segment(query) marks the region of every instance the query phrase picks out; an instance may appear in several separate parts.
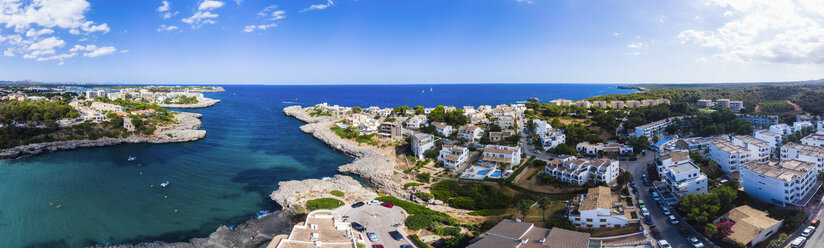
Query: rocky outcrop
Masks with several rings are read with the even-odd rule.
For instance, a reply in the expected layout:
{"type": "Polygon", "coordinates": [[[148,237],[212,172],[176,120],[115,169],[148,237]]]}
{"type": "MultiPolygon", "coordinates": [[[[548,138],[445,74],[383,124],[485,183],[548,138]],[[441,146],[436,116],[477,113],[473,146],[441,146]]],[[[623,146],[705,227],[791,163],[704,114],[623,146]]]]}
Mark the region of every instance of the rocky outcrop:
{"type": "Polygon", "coordinates": [[[190,104],[160,104],[158,105],[164,108],[179,108],[184,109],[199,108],[203,108],[212,106],[221,101],[221,100],[214,99],[208,98],[203,98],[198,101],[198,103],[190,104]]]}
{"type": "Polygon", "coordinates": [[[196,247],[201,248],[224,248],[233,247],[244,248],[263,247],[272,240],[273,237],[280,234],[289,234],[294,223],[291,223],[288,218],[289,214],[287,210],[282,212],[274,213],[259,219],[252,219],[243,224],[239,225],[232,230],[228,226],[222,225],[214,232],[206,238],[194,238],[189,240],[189,242],[182,242],[170,243],[159,241],[135,244],[104,246],[99,245],[93,247],[100,248],[104,247],[125,248],[192,248],[196,247]]]}
{"type": "Polygon", "coordinates": [[[374,184],[381,192],[398,197],[403,197],[407,196],[400,185],[402,177],[395,176],[394,170],[395,166],[395,161],[394,154],[389,154],[374,147],[366,145],[362,145],[354,141],[343,139],[338,136],[330,129],[336,120],[328,116],[315,117],[309,116],[307,112],[299,106],[292,106],[284,109],[285,114],[296,118],[307,123],[299,128],[304,132],[310,133],[316,138],[334,148],[345,153],[356,157],[357,159],[351,163],[342,165],[337,170],[341,172],[356,174],[374,184]]]}
{"type": "Polygon", "coordinates": [[[303,206],[309,200],[326,197],[337,198],[341,198],[346,202],[354,202],[365,201],[374,199],[379,196],[375,192],[364,187],[356,180],[348,176],[341,175],[337,175],[333,178],[327,179],[311,179],[286,181],[278,183],[278,190],[274,191],[270,196],[272,200],[279,203],[285,210],[297,205],[303,206]],[[344,197],[335,197],[329,193],[335,189],[344,192],[344,197]]]}
{"type": "Polygon", "coordinates": [[[177,121],[174,125],[159,127],[153,135],[135,135],[125,138],[104,138],[93,140],[78,140],[38,143],[19,146],[0,150],[0,159],[7,159],[20,157],[61,150],[68,150],[80,148],[107,146],[128,143],[162,143],[185,142],[197,140],[205,137],[206,130],[197,130],[201,125],[201,114],[180,112],[174,115],[177,121]]]}

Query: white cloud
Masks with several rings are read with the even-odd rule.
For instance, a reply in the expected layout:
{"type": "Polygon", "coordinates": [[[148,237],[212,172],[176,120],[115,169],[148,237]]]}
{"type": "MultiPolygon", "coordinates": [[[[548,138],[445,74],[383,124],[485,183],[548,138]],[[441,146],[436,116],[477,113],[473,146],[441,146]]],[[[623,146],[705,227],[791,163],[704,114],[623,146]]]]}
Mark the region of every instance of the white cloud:
{"type": "Polygon", "coordinates": [[[676,38],[684,44],[692,44],[711,49],[714,56],[725,60],[739,62],[779,63],[796,64],[824,64],[824,3],[819,0],[792,0],[758,1],[714,0],[710,3],[719,7],[725,21],[713,29],[687,29],[679,33],[676,38]]]}
{"type": "Polygon", "coordinates": [[[618,36],[621,34],[619,32],[615,32],[614,31],[613,36],[618,36]]]}
{"type": "Polygon", "coordinates": [[[170,10],[171,9],[170,4],[169,2],[164,0],[164,1],[161,2],[162,5],[157,8],[157,11],[160,12],[166,12],[170,10]]]}
{"type": "Polygon", "coordinates": [[[210,0],[203,0],[198,6],[198,11],[193,14],[193,16],[186,18],[181,19],[184,23],[190,24],[194,28],[200,27],[204,24],[214,24],[218,22],[215,19],[220,15],[210,12],[211,10],[215,10],[224,6],[224,2],[220,1],[210,0]]]}
{"type": "Polygon", "coordinates": [[[115,47],[111,46],[104,46],[106,47],[101,47],[93,50],[89,52],[83,53],[83,57],[84,56],[92,58],[100,56],[108,55],[116,52],[117,50],[115,47]]]}
{"type": "Polygon", "coordinates": [[[625,47],[632,49],[640,49],[648,47],[648,45],[642,42],[631,42],[625,47]]]}
{"type": "Polygon", "coordinates": [[[48,37],[30,45],[27,50],[48,50],[53,49],[59,47],[63,47],[66,43],[66,42],[55,37],[48,37]]]}
{"type": "Polygon", "coordinates": [[[275,27],[278,25],[276,21],[286,18],[285,11],[279,10],[277,5],[272,5],[265,8],[261,11],[257,13],[258,17],[264,19],[266,23],[258,25],[249,25],[244,27],[243,32],[252,32],[256,30],[265,30],[269,28],[275,27]]]}
{"type": "Polygon", "coordinates": [[[225,5],[224,2],[220,1],[210,0],[206,0],[202,2],[201,2],[198,8],[198,10],[202,11],[203,10],[211,10],[223,7],[225,5]]]}
{"type": "Polygon", "coordinates": [[[7,48],[4,52],[4,56],[11,57],[15,56],[14,55],[14,54],[11,48],[7,48]]]}
{"type": "Polygon", "coordinates": [[[516,0],[516,2],[526,3],[528,4],[532,4],[534,3],[533,0],[516,0]]]}
{"type": "MultiPolygon", "coordinates": [[[[77,29],[84,27],[96,27],[93,22],[86,20],[84,13],[89,10],[90,4],[85,0],[5,0],[0,2],[0,24],[4,24],[8,27],[13,27],[16,29],[25,29],[33,25],[37,25],[49,28],[77,29]]],[[[94,31],[103,31],[98,29],[94,29],[94,31]]]]}
{"type": "Polygon", "coordinates": [[[34,29],[30,29],[26,32],[26,36],[29,37],[34,37],[50,34],[55,32],[51,29],[45,28],[47,29],[42,29],[37,31],[34,29]]]}
{"type": "Polygon", "coordinates": [[[322,10],[334,5],[334,1],[332,0],[326,0],[328,1],[324,4],[319,4],[309,5],[311,6],[300,11],[302,12],[314,10],[322,10]]]}
{"type": "Polygon", "coordinates": [[[169,31],[177,30],[179,27],[172,25],[161,24],[159,28],[157,30],[158,32],[169,31]]]}

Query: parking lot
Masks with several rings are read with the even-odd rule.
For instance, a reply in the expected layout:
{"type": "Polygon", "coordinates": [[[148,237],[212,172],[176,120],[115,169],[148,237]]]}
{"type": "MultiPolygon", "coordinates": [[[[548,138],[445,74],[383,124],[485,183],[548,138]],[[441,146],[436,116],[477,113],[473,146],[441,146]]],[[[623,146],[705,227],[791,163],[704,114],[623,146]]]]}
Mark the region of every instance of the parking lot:
{"type": "Polygon", "coordinates": [[[355,231],[357,237],[363,239],[369,248],[374,244],[379,244],[385,247],[399,247],[404,244],[413,244],[408,236],[403,230],[405,220],[407,215],[402,208],[396,206],[392,208],[388,208],[380,205],[367,205],[356,208],[351,208],[351,206],[346,206],[341,211],[347,222],[357,222],[365,227],[367,231],[361,232],[355,231]],[[403,240],[398,241],[392,238],[388,232],[398,231],[404,236],[403,240]],[[367,236],[367,232],[373,232],[378,235],[379,241],[372,243],[367,236]]]}

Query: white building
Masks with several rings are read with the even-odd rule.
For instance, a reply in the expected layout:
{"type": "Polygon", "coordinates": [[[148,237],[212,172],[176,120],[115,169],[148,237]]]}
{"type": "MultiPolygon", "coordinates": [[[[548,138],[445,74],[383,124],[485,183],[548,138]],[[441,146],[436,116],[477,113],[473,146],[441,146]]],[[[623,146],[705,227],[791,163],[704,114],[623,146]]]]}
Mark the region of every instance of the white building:
{"type": "Polygon", "coordinates": [[[729,104],[729,109],[733,111],[737,112],[743,109],[744,108],[744,104],[743,101],[730,101],[729,104]]]}
{"type": "Polygon", "coordinates": [[[632,153],[633,151],[632,146],[616,143],[603,144],[601,143],[592,144],[588,142],[584,141],[576,145],[576,149],[580,152],[583,152],[587,154],[595,154],[599,152],[619,154],[632,153]]]}
{"type": "Polygon", "coordinates": [[[418,129],[422,127],[422,126],[426,126],[426,116],[424,115],[417,115],[407,119],[406,122],[407,128],[411,128],[418,129]]]}
{"type": "Polygon", "coordinates": [[[782,124],[784,123],[780,124],[772,125],[769,127],[769,131],[775,133],[785,136],[789,135],[793,133],[793,128],[786,124],[782,124]]]}
{"type": "Polygon", "coordinates": [[[800,140],[802,144],[813,146],[822,147],[824,147],[824,132],[818,131],[820,132],[813,133],[805,137],[800,140]]]}
{"type": "Polygon", "coordinates": [[[552,130],[552,126],[545,121],[543,120],[537,119],[533,119],[532,121],[533,129],[535,133],[540,135],[540,134],[548,132],[550,130],[552,130]]]}
{"type": "Polygon", "coordinates": [[[544,133],[539,135],[539,139],[544,150],[551,149],[565,142],[565,134],[557,131],[548,131],[544,133]]]}
{"type": "Polygon", "coordinates": [[[741,114],[737,114],[739,118],[747,120],[755,127],[768,127],[772,125],[778,124],[778,116],[774,115],[759,115],[741,114]]]}
{"type": "Polygon", "coordinates": [[[678,139],[674,144],[676,149],[700,152],[707,150],[709,148],[709,144],[712,142],[712,138],[704,137],[694,137],[690,138],[686,138],[678,139]]]}
{"type": "Polygon", "coordinates": [[[772,132],[768,130],[761,130],[759,131],[755,131],[754,136],[754,138],[761,140],[767,143],[773,149],[775,149],[782,145],[783,136],[780,134],[772,132]]]}
{"type": "Polygon", "coordinates": [[[432,122],[431,124],[435,126],[436,130],[436,132],[446,137],[450,136],[452,133],[452,128],[451,126],[441,122],[432,122]]]}
{"type": "Polygon", "coordinates": [[[459,127],[458,132],[458,137],[465,140],[470,141],[475,141],[480,140],[480,139],[483,135],[483,131],[480,127],[472,125],[467,125],[459,127]]]}
{"type": "Polygon", "coordinates": [[[769,159],[771,155],[772,151],[774,151],[774,147],[770,146],[767,142],[760,140],[750,136],[738,135],[733,136],[731,142],[735,145],[740,146],[750,151],[750,160],[765,161],[769,159]]]}
{"type": "Polygon", "coordinates": [[[411,141],[411,147],[414,154],[417,159],[424,159],[424,152],[432,148],[435,145],[434,138],[432,135],[420,133],[417,133],[412,136],[411,141]]]}
{"type": "Polygon", "coordinates": [[[808,128],[814,131],[815,127],[810,121],[799,121],[793,123],[793,131],[796,132],[801,132],[806,129],[808,128]]]}
{"type": "Polygon", "coordinates": [[[123,112],[121,111],[123,111],[122,107],[118,105],[100,102],[92,102],[91,106],[89,106],[93,109],[100,111],[123,112]]]}
{"type": "Polygon", "coordinates": [[[467,114],[468,121],[469,123],[474,124],[485,123],[489,120],[486,119],[486,114],[482,112],[477,111],[473,113],[468,115],[467,114]]]}
{"type": "Polygon", "coordinates": [[[709,147],[710,155],[710,159],[716,161],[720,167],[721,171],[725,173],[737,172],[740,168],[740,165],[750,161],[749,154],[749,150],[747,150],[742,147],[734,145],[730,141],[722,139],[717,139],[711,143],[709,147]]]}
{"type": "Polygon", "coordinates": [[[617,160],[605,159],[597,159],[593,160],[587,159],[580,159],[573,156],[568,156],[550,161],[544,169],[544,174],[551,176],[557,180],[570,184],[581,185],[591,181],[596,184],[613,182],[618,176],[619,170],[619,163],[617,160]]]}
{"type": "Polygon", "coordinates": [[[699,99],[697,102],[697,106],[703,108],[708,108],[713,106],[713,101],[708,99],[699,99]]]}
{"type": "Polygon", "coordinates": [[[488,145],[484,148],[482,158],[483,162],[494,164],[510,164],[516,166],[520,164],[521,160],[521,151],[520,147],[513,147],[497,145],[488,145]]]}
{"type": "Polygon", "coordinates": [[[664,179],[665,184],[670,191],[675,195],[678,201],[688,194],[706,194],[708,191],[707,178],[692,161],[688,161],[672,165],[667,167],[664,179]]]}
{"type": "Polygon", "coordinates": [[[730,221],[736,223],[731,227],[732,233],[726,237],[735,243],[744,244],[744,247],[756,247],[756,245],[766,240],[772,235],[776,234],[784,222],[770,218],[766,212],[755,209],[747,205],[743,205],[735,208],[717,219],[713,220],[713,224],[717,224],[723,221],[730,221]]]}
{"type": "Polygon", "coordinates": [[[468,160],[469,156],[469,151],[467,147],[465,147],[449,144],[444,144],[441,149],[438,156],[437,161],[443,163],[443,165],[449,168],[454,169],[456,168],[468,160]]]}
{"type": "Polygon", "coordinates": [[[514,126],[515,120],[512,116],[501,116],[496,120],[495,121],[495,125],[499,126],[502,128],[509,128],[514,126]]]}
{"type": "Polygon", "coordinates": [[[781,147],[781,156],[780,160],[784,161],[793,159],[816,164],[818,170],[824,169],[824,165],[822,165],[824,162],[824,148],[821,147],[799,144],[791,142],[781,147]]]}
{"type": "Polygon", "coordinates": [[[94,100],[97,97],[106,97],[106,92],[102,90],[87,90],[85,93],[85,95],[86,99],[90,100],[94,100]]]}
{"type": "Polygon", "coordinates": [[[746,193],[750,196],[766,202],[781,206],[791,205],[802,206],[806,204],[817,189],[819,184],[817,184],[817,176],[820,170],[818,165],[808,162],[792,159],[794,160],[760,162],[756,161],[752,161],[744,164],[741,175],[741,185],[746,193]]]}
{"type": "Polygon", "coordinates": [[[582,194],[574,198],[569,207],[568,219],[579,228],[592,229],[598,229],[624,227],[631,223],[637,222],[639,218],[632,218],[630,213],[636,209],[634,207],[627,205],[626,201],[623,201],[619,195],[613,194],[608,187],[601,186],[588,189],[587,194],[582,194]]]}
{"type": "Polygon", "coordinates": [[[657,121],[639,126],[635,127],[634,136],[636,137],[645,136],[650,139],[657,137],[664,134],[666,127],[670,125],[675,124],[675,121],[680,120],[680,117],[671,117],[673,118],[668,118],[657,121]]]}
{"type": "Polygon", "coordinates": [[[656,161],[657,170],[660,175],[664,175],[667,171],[669,167],[678,164],[686,163],[691,161],[689,156],[689,152],[683,151],[663,151],[659,153],[659,157],[656,161]]]}

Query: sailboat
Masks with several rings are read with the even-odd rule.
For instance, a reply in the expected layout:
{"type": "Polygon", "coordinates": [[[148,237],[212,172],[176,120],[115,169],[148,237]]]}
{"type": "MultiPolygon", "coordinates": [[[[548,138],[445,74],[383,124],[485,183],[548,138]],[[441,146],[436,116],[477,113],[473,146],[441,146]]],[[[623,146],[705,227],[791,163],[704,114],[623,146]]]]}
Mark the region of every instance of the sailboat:
{"type": "Polygon", "coordinates": [[[433,90],[432,86],[431,88],[430,86],[430,92],[434,91],[433,90]]]}
{"type": "Polygon", "coordinates": [[[136,160],[136,157],[130,156],[128,157],[128,161],[132,161],[136,160]]]}
{"type": "Polygon", "coordinates": [[[168,186],[170,182],[169,181],[165,181],[161,183],[161,186],[164,187],[168,186]]]}

